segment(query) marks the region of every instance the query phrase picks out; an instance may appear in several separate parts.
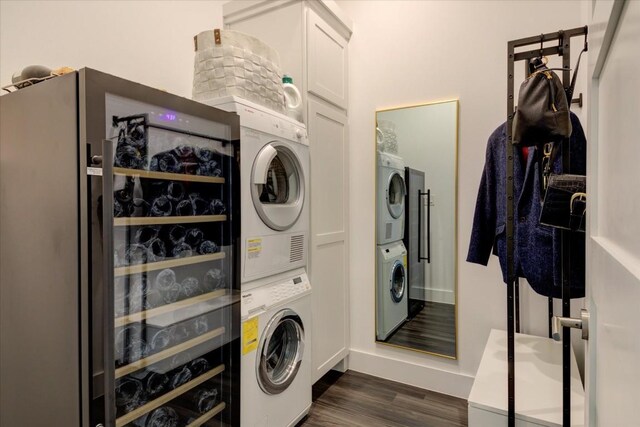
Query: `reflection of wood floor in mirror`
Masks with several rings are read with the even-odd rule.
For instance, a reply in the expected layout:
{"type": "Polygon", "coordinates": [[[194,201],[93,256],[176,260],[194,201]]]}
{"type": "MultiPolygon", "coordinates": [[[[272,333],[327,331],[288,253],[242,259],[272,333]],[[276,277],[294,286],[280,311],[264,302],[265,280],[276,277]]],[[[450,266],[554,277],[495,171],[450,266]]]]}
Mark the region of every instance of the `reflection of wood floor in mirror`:
{"type": "Polygon", "coordinates": [[[336,371],[330,371],[313,386],[313,405],[308,416],[298,424],[298,427],[326,427],[347,426],[370,427],[462,427],[467,426],[467,404],[466,400],[371,376],[353,371],[348,371],[343,374],[336,371]]]}
{"type": "Polygon", "coordinates": [[[404,346],[423,351],[450,356],[455,356],[455,305],[431,302],[427,301],[423,309],[411,320],[402,325],[386,342],[391,344],[404,346]]]}

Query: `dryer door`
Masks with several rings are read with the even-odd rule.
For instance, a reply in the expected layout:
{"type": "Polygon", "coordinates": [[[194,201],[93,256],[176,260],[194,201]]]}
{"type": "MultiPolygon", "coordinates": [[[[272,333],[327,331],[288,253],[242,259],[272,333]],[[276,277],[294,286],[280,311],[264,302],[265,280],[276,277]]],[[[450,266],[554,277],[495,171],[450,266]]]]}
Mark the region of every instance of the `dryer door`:
{"type": "Polygon", "coordinates": [[[254,206],[261,220],[270,228],[277,231],[283,231],[292,227],[296,222],[302,211],[305,200],[305,190],[304,176],[300,160],[294,151],[285,144],[278,142],[270,142],[257,155],[254,161],[251,178],[251,194],[254,206]]]}
{"type": "Polygon", "coordinates": [[[404,200],[406,193],[406,188],[403,176],[399,172],[395,171],[389,176],[389,180],[387,184],[386,199],[387,205],[389,212],[394,219],[398,219],[404,211],[404,200]]]}
{"type": "Polygon", "coordinates": [[[396,303],[401,302],[404,296],[406,287],[406,277],[405,268],[403,264],[400,260],[396,260],[392,268],[390,276],[390,292],[392,300],[396,303]]]}
{"type": "Polygon", "coordinates": [[[304,327],[301,319],[293,310],[283,309],[272,317],[264,331],[258,347],[257,372],[257,378],[260,388],[269,395],[279,394],[286,390],[296,377],[302,360],[304,349],[304,327]]]}

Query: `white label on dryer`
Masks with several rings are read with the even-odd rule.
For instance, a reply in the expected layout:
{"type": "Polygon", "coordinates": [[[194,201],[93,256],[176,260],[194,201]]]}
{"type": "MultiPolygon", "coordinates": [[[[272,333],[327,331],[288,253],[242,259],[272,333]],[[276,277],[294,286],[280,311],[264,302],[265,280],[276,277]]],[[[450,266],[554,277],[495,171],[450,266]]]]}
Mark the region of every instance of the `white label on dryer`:
{"type": "Polygon", "coordinates": [[[259,258],[261,254],[262,250],[262,239],[260,238],[255,238],[253,239],[248,239],[247,242],[247,248],[248,258],[251,259],[259,258]]]}

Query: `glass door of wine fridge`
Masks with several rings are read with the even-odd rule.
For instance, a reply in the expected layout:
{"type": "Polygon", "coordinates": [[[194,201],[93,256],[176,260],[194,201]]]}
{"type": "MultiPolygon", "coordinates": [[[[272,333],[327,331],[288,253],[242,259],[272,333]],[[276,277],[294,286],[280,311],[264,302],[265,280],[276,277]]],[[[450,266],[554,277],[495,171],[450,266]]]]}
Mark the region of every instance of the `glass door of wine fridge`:
{"type": "MultiPolygon", "coordinates": [[[[101,381],[94,378],[94,395],[105,394],[94,402],[105,426],[216,426],[239,425],[239,292],[237,284],[237,187],[237,117],[216,111],[216,120],[207,117],[210,108],[171,95],[163,102],[162,92],[152,90],[153,97],[132,96],[124,90],[112,90],[107,86],[102,96],[103,132],[99,156],[91,156],[93,164],[100,163],[102,176],[100,188],[94,188],[94,252],[101,252],[100,271],[93,273],[102,278],[102,287],[94,299],[94,327],[94,335],[102,334],[99,345],[94,337],[94,372],[101,372],[101,381]]],[[[91,153],[98,152],[97,142],[91,142],[91,153]]]]}

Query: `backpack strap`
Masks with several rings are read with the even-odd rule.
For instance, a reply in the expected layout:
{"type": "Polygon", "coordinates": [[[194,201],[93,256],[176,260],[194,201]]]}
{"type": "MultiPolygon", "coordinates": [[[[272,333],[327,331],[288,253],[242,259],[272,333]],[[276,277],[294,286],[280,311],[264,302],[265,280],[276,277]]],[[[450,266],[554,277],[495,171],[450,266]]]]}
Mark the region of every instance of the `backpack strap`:
{"type": "Polygon", "coordinates": [[[552,172],[553,165],[557,156],[561,143],[551,142],[547,142],[542,147],[541,165],[542,181],[542,195],[546,192],[548,185],[550,176],[552,172]]]}

